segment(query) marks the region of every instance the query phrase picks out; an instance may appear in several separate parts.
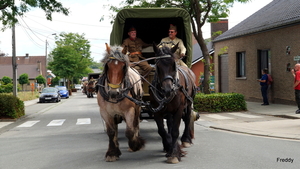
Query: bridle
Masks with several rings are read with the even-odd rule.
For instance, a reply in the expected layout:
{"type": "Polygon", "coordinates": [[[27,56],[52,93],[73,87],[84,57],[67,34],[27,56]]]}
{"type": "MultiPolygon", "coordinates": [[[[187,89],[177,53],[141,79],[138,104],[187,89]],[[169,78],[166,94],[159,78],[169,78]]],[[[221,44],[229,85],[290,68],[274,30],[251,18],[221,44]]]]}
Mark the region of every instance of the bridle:
{"type": "MultiPolygon", "coordinates": [[[[138,83],[140,80],[137,81],[133,83],[131,83],[128,75],[128,71],[126,70],[125,70],[125,74],[123,79],[121,83],[119,84],[114,84],[110,83],[108,78],[107,76],[107,72],[105,69],[104,72],[99,79],[97,84],[96,87],[99,91],[100,95],[102,96],[105,101],[116,104],[123,100],[124,98],[128,98],[131,101],[138,105],[142,105],[145,104],[141,99],[136,97],[137,96],[134,91],[134,85],[138,83]],[[116,91],[116,93],[117,93],[113,99],[110,96],[110,92],[112,89],[116,91]],[[130,92],[132,96],[132,97],[128,95],[128,92],[130,92]]],[[[111,61],[118,59],[114,57],[109,57],[109,60],[106,62],[109,63],[111,61]]],[[[128,67],[127,63],[126,65],[125,63],[125,69],[127,69],[128,67]]],[[[106,69],[106,64],[105,67],[106,69]]]]}
{"type": "MultiPolygon", "coordinates": [[[[157,108],[153,108],[150,104],[149,107],[149,109],[154,113],[159,111],[163,109],[165,104],[167,104],[173,100],[173,99],[177,94],[177,92],[180,87],[179,83],[178,72],[177,64],[174,61],[175,67],[175,77],[171,76],[172,75],[167,75],[161,80],[159,79],[158,74],[158,67],[157,69],[158,62],[162,61],[159,59],[158,59],[156,61],[156,66],[154,79],[151,86],[150,85],[150,89],[153,95],[155,100],[159,105],[157,108]],[[163,86],[162,88],[162,83],[167,80],[171,80],[172,84],[170,95],[167,97],[165,94],[163,86]]],[[[165,55],[161,58],[171,57],[171,55],[165,55]]]]}

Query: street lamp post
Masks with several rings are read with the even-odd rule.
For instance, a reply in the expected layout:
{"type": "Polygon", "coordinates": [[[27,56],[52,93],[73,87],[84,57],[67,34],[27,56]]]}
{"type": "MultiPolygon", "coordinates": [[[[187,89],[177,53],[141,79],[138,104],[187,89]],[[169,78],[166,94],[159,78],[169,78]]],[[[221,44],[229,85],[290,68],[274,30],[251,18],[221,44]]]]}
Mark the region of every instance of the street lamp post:
{"type": "Polygon", "coordinates": [[[46,65],[45,72],[46,82],[47,80],[46,84],[47,82],[48,84],[47,74],[47,70],[48,62],[47,51],[47,47],[48,43],[47,40],[48,36],[52,35],[56,35],[56,33],[52,33],[54,34],[51,34],[46,37],[45,50],[46,63],[45,67],[46,65]]]}

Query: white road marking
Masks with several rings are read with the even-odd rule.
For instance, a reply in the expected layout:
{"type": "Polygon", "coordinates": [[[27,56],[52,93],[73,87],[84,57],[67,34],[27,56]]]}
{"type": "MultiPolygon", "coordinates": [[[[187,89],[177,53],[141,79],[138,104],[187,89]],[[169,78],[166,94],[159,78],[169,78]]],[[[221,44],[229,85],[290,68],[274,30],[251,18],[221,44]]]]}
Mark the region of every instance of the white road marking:
{"type": "Polygon", "coordinates": [[[76,126],[77,125],[90,124],[91,124],[91,119],[89,118],[80,118],[78,119],[77,120],[76,126]]]}
{"type": "Polygon", "coordinates": [[[31,127],[37,123],[41,121],[39,120],[35,121],[29,121],[25,122],[22,124],[16,127],[31,127]]]}
{"type": "Polygon", "coordinates": [[[47,126],[60,126],[64,123],[65,119],[60,119],[56,120],[52,120],[47,126]]]}
{"type": "Polygon", "coordinates": [[[0,128],[4,127],[14,122],[0,122],[0,128]]]}
{"type": "Polygon", "coordinates": [[[247,114],[241,113],[228,113],[228,114],[241,117],[252,118],[262,118],[262,116],[259,116],[247,114]]]}
{"type": "Polygon", "coordinates": [[[229,119],[235,119],[233,118],[224,116],[215,114],[207,114],[204,116],[211,118],[222,120],[229,119]]]}

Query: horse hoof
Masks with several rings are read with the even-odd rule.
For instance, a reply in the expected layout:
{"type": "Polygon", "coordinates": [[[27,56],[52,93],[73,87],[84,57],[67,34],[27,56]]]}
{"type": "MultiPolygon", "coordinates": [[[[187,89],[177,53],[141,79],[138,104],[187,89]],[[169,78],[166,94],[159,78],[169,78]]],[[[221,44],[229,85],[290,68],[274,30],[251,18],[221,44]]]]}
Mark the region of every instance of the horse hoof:
{"type": "Polygon", "coordinates": [[[177,157],[168,157],[167,159],[167,163],[174,164],[180,163],[179,162],[179,161],[177,157]]]}
{"type": "Polygon", "coordinates": [[[200,118],[200,114],[198,112],[192,111],[192,116],[194,121],[196,121],[200,118]]]}
{"type": "Polygon", "coordinates": [[[191,147],[191,143],[186,142],[182,142],[182,147],[187,148],[191,147]]]}
{"type": "Polygon", "coordinates": [[[118,157],[114,156],[107,156],[106,158],[106,162],[113,162],[119,159],[118,157]]]}

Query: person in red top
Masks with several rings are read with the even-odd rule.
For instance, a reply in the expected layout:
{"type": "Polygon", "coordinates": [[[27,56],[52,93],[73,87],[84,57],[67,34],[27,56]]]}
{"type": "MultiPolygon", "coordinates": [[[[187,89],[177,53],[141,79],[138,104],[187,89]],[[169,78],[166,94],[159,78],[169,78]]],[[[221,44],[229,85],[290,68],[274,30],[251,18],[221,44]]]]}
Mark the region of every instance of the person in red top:
{"type": "Polygon", "coordinates": [[[295,92],[295,99],[298,106],[298,111],[297,109],[296,114],[300,114],[300,63],[297,63],[294,68],[294,69],[291,70],[292,75],[293,73],[294,79],[294,85],[293,85],[295,92]]]}

